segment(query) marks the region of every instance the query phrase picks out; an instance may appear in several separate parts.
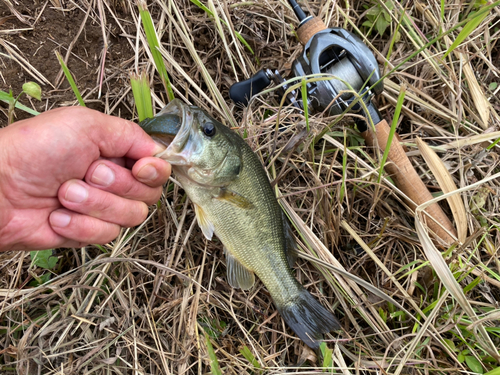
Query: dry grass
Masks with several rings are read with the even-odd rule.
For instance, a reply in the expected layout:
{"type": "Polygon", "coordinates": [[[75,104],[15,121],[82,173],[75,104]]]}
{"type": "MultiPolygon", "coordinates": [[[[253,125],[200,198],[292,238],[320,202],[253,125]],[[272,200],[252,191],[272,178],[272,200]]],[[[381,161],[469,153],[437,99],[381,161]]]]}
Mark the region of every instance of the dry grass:
{"type": "MultiPolygon", "coordinates": [[[[203,108],[228,125],[238,128],[265,164],[283,206],[295,228],[301,254],[295,270],[296,278],[340,317],[344,331],[328,338],[333,360],[333,369],[322,368],[324,363],[287,328],[274,307],[268,293],[260,282],[247,293],[228,286],[220,241],[207,242],[196,224],[193,209],[173,178],[166,187],[160,204],[141,227],[123,231],[118,240],[106,246],[56,251],[59,261],[51,272],[34,266],[28,253],[0,254],[0,372],[4,374],[204,374],[210,372],[209,338],[223,374],[293,373],[392,374],[452,374],[494,370],[500,364],[500,263],[499,259],[500,237],[500,162],[498,141],[500,128],[498,91],[500,80],[500,6],[494,7],[471,35],[443,60],[443,55],[460,32],[460,27],[429,46],[427,42],[453,28],[474,9],[474,4],[447,2],[441,18],[440,2],[396,4],[389,13],[393,21],[383,36],[361,27],[366,15],[364,5],[373,6],[376,2],[308,2],[308,8],[332,25],[356,31],[372,49],[385,73],[385,91],[377,101],[384,116],[391,120],[400,88],[407,90],[398,129],[409,149],[412,161],[432,192],[447,191],[451,181],[458,189],[445,195],[457,197],[454,219],[460,221],[460,241],[449,250],[437,249],[426,232],[422,206],[413,214],[400,193],[385,177],[377,184],[378,158],[364,149],[348,115],[341,121],[316,115],[309,119],[310,133],[304,133],[305,119],[292,109],[282,108],[278,120],[289,127],[276,133],[278,107],[270,92],[259,96],[245,112],[233,107],[227,96],[229,86],[264,67],[286,69],[301,50],[290,26],[296,20],[284,2],[222,2],[210,0],[203,4],[217,17],[213,18],[187,0],[149,3],[175,95],[203,108]],[[440,187],[416,145],[417,137],[435,150],[440,159],[433,170],[445,167],[449,173],[446,186],[440,187]],[[33,288],[26,284],[50,272],[50,282],[33,288]],[[237,39],[237,30],[255,51],[254,55],[237,39]],[[401,39],[389,48],[398,22],[401,39]],[[254,356],[253,360],[242,354],[243,347],[254,356]]],[[[137,30],[139,12],[133,1],[61,0],[46,5],[85,14],[83,33],[90,22],[101,22],[105,48],[100,58],[106,69],[94,72],[95,87],[85,87],[84,100],[99,103],[105,112],[136,120],[130,110],[131,91],[126,79],[131,72],[146,71],[154,82],[153,101],[157,111],[165,104],[166,96],[147,49],[143,32],[137,30]],[[110,32],[135,51],[116,65],[104,60],[114,47],[108,43],[110,32]]],[[[1,40],[3,60],[10,54],[34,79],[49,82],[30,62],[31,51],[17,51],[11,42],[1,40]]],[[[16,17],[36,29],[35,18],[23,17],[23,9],[10,0],[9,7],[16,17]]],[[[52,108],[58,97],[45,92],[45,108],[52,108]]],[[[82,39],[67,47],[71,70],[71,49],[82,39]]],[[[451,217],[451,210],[438,198],[451,217]]]]}

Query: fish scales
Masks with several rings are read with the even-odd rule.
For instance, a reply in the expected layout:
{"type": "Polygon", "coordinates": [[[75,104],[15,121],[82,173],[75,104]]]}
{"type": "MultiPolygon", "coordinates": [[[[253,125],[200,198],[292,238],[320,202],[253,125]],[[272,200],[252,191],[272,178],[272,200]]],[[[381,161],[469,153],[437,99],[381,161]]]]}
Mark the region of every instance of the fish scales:
{"type": "MultiPolygon", "coordinates": [[[[285,253],[285,243],[281,210],[275,198],[274,193],[265,172],[256,156],[240,136],[232,137],[234,143],[240,144],[242,152],[242,170],[238,179],[228,185],[230,190],[247,198],[255,207],[242,215],[241,208],[213,198],[218,195],[217,189],[208,189],[202,186],[191,184],[186,181],[183,173],[180,182],[193,202],[203,208],[208,218],[214,225],[214,232],[226,247],[245,267],[254,272],[264,283],[272,295],[288,297],[297,289],[297,283],[290,270],[285,253]],[[263,262],[263,256],[267,261],[263,262]]],[[[179,167],[173,166],[174,174],[179,167]]]]}

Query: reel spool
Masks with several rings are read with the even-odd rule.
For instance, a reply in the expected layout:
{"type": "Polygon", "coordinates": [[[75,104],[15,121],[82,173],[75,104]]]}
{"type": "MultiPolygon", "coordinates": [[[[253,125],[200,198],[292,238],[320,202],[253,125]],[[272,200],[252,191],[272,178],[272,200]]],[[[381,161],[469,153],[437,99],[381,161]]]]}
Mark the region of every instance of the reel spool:
{"type": "MultiPolygon", "coordinates": [[[[297,32],[304,45],[303,53],[292,63],[292,77],[302,77],[310,75],[323,75],[324,79],[307,82],[307,102],[308,110],[312,113],[322,112],[327,109],[328,115],[337,115],[343,113],[355,96],[353,90],[363,95],[363,101],[374,108],[369,110],[371,116],[376,110],[370,102],[373,95],[381,93],[383,89],[383,83],[379,82],[380,76],[378,65],[373,54],[361,40],[349,31],[341,28],[325,28],[323,22],[315,17],[306,17],[301,23],[297,32]]],[[[286,82],[277,71],[273,72],[268,69],[263,69],[249,79],[233,84],[230,89],[230,97],[238,105],[246,106],[252,96],[261,92],[272,83],[281,84],[286,82]]],[[[286,98],[292,104],[302,109],[304,108],[303,98],[298,97],[296,92],[286,98]]],[[[281,96],[286,92],[286,86],[281,89],[281,96]]]]}

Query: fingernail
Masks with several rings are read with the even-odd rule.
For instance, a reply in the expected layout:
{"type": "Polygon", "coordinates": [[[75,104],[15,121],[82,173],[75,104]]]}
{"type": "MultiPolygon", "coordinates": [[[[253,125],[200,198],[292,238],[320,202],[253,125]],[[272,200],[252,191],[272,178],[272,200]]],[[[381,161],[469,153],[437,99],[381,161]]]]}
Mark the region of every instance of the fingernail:
{"type": "Polygon", "coordinates": [[[68,226],[71,220],[71,216],[65,213],[56,211],[52,212],[49,218],[51,225],[55,227],[60,227],[62,228],[68,226]]]}
{"type": "Polygon", "coordinates": [[[107,166],[104,164],[99,164],[94,171],[91,178],[91,182],[105,187],[109,186],[113,183],[115,179],[115,175],[112,169],[111,169],[107,166]]]}
{"type": "Polygon", "coordinates": [[[68,188],[66,192],[65,199],[71,202],[77,203],[81,203],[86,200],[88,196],[88,192],[87,189],[78,183],[74,182],[68,188]]]}
{"type": "Polygon", "coordinates": [[[151,164],[147,164],[141,168],[138,172],[137,174],[137,178],[144,181],[151,181],[155,180],[158,176],[158,173],[155,167],[154,168],[151,164]]]}

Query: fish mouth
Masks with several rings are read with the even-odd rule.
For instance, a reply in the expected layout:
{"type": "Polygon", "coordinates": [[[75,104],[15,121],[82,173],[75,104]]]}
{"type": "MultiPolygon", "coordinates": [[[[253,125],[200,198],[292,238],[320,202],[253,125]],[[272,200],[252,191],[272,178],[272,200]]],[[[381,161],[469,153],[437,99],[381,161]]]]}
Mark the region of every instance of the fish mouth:
{"type": "Polygon", "coordinates": [[[156,141],[167,147],[164,151],[156,155],[156,156],[164,159],[175,165],[187,165],[190,156],[193,151],[192,147],[186,147],[189,140],[194,119],[194,115],[190,110],[190,106],[175,98],[154,117],[143,121],[139,125],[156,141]]]}
{"type": "Polygon", "coordinates": [[[150,118],[144,120],[139,123],[142,129],[156,141],[161,144],[168,147],[178,133],[180,129],[182,123],[182,119],[178,115],[174,114],[164,114],[160,117],[156,117],[150,118]]]}

